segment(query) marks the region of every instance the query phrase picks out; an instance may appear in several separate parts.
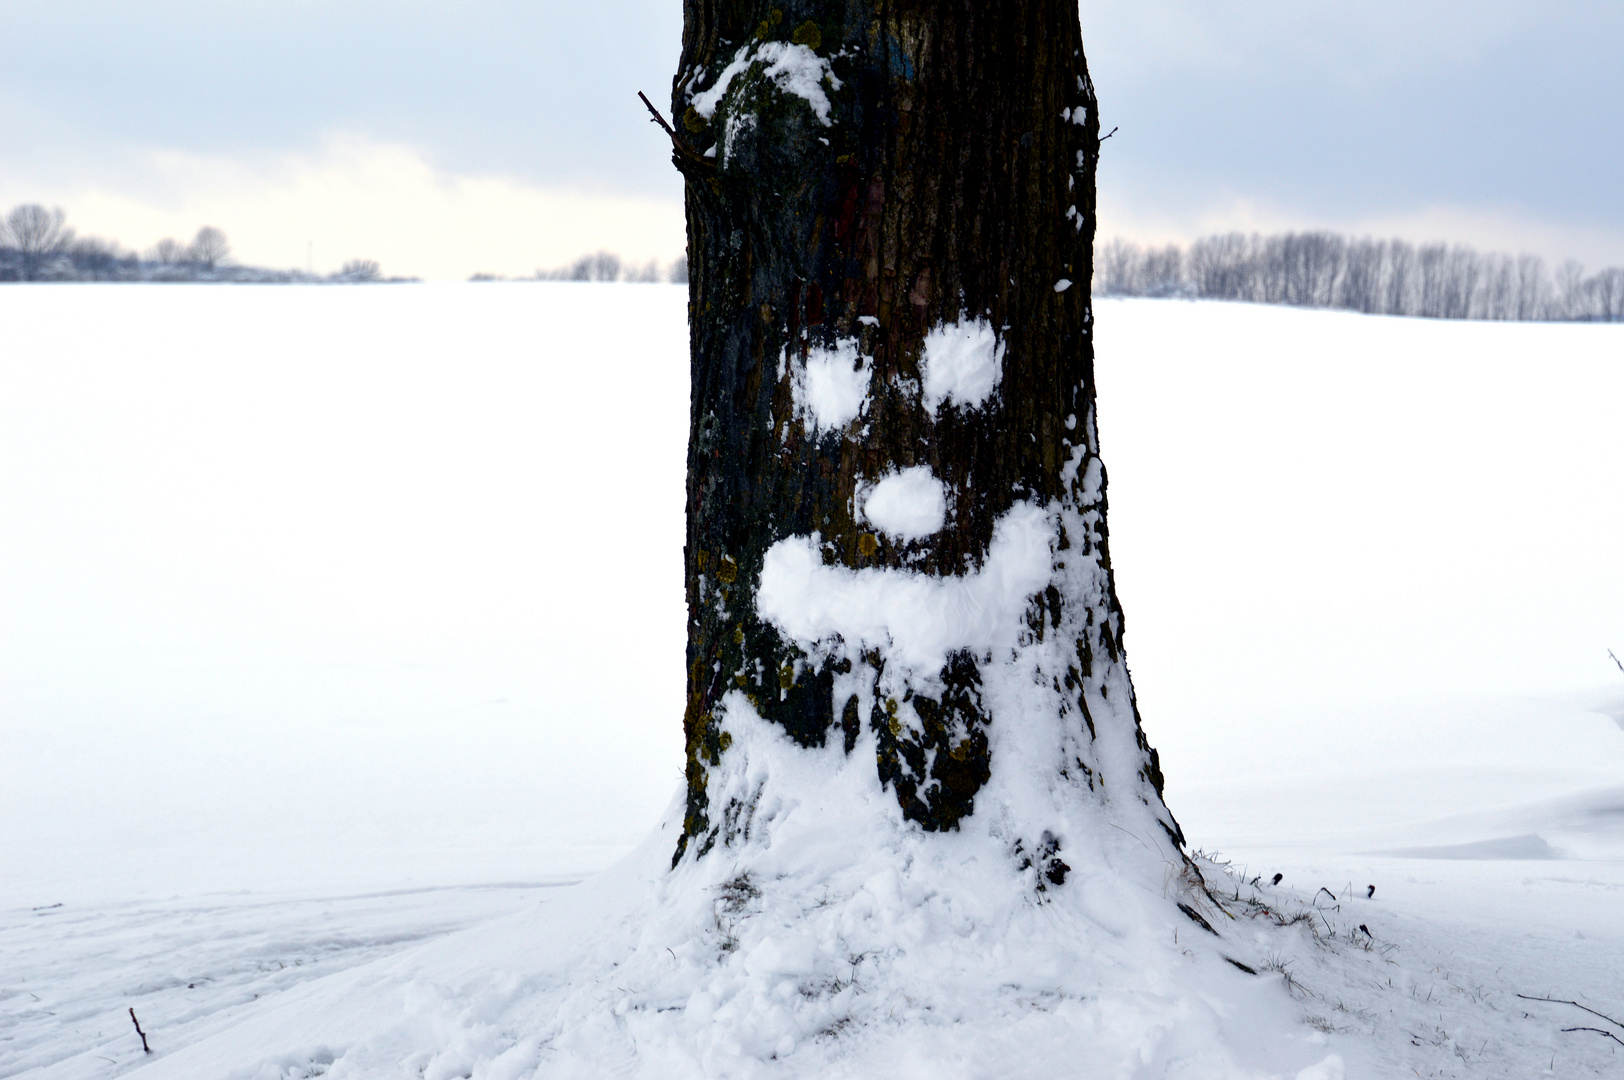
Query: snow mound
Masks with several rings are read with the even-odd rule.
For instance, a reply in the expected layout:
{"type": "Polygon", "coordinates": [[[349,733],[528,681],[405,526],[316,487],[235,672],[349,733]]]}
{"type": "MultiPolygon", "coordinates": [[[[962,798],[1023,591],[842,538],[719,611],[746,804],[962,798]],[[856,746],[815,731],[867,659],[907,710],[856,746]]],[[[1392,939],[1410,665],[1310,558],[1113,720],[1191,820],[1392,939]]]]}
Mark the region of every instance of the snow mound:
{"type": "Polygon", "coordinates": [[[1607,716],[1615,722],[1624,731],[1624,687],[1614,687],[1596,697],[1594,704],[1595,711],[1607,716]]]}
{"type": "MultiPolygon", "coordinates": [[[[1183,867],[1151,857],[1143,840],[1095,821],[1071,822],[1072,881],[1040,892],[1037,867],[1013,873],[1015,851],[990,814],[959,833],[927,835],[902,820],[895,799],[876,781],[872,745],[848,756],[838,746],[811,752],[796,746],[734,693],[721,720],[746,763],[713,779],[713,804],[752,795],[755,812],[736,827],[736,845],[670,868],[682,808],[679,800],[639,851],[605,874],[536,908],[289,991],[263,1013],[149,1065],[142,1076],[283,1077],[306,1062],[332,1079],[408,1074],[431,1080],[538,1077],[1137,1076],[1212,1078],[1295,1077],[1305,1068],[1339,1069],[1315,1031],[1294,1024],[1287,990],[1228,963],[1225,944],[1176,905],[1186,890],[1183,867]]],[[[1201,902],[1208,924],[1221,918],[1215,906],[1201,902]]]]}

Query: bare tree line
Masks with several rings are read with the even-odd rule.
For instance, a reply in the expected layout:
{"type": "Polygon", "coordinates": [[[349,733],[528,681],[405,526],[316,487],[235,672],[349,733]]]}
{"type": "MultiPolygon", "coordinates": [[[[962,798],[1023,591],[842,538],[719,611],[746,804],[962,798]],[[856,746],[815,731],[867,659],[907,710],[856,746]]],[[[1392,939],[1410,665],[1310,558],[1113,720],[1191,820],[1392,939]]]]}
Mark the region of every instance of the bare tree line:
{"type": "Polygon", "coordinates": [[[367,282],[385,280],[375,260],[350,260],[335,274],[320,276],[295,270],[281,271],[238,265],[232,261],[230,244],[224,231],[214,226],[202,226],[189,244],[170,238],[161,239],[143,254],[128,250],[117,243],[92,236],[80,236],[67,225],[63,210],[24,203],[0,218],[0,281],[71,281],[367,282]]]}
{"type": "Polygon", "coordinates": [[[1462,245],[1348,238],[1328,231],[1263,235],[1234,233],[1205,237],[1184,248],[1176,244],[1148,248],[1117,238],[1096,249],[1094,285],[1096,295],[1208,298],[1352,310],[1367,313],[1437,318],[1518,321],[1624,321],[1624,269],[1610,268],[1588,275],[1577,261],[1564,261],[1551,275],[1540,256],[1481,253],[1462,245]]]}
{"type": "Polygon", "coordinates": [[[530,278],[510,279],[499,275],[484,273],[475,274],[470,280],[482,282],[510,280],[557,281],[611,283],[615,282],[638,283],[686,283],[688,279],[687,256],[680,256],[665,268],[655,258],[641,264],[628,262],[615,253],[602,250],[583,256],[564,266],[551,269],[537,269],[530,278]]]}

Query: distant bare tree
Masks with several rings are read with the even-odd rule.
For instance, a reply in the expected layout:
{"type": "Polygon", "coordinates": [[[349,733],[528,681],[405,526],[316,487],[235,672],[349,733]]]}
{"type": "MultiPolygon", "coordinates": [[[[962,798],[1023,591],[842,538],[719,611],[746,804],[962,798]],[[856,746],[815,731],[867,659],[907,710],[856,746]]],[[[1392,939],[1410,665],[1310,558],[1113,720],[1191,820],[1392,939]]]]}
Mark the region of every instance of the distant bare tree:
{"type": "Polygon", "coordinates": [[[622,264],[619,256],[607,251],[600,251],[579,259],[572,265],[570,280],[592,282],[614,282],[620,279],[622,264]]]}
{"type": "Polygon", "coordinates": [[[1514,271],[1514,318],[1519,321],[1529,321],[1541,319],[1547,314],[1549,287],[1542,258],[1524,253],[1516,259],[1514,271]]]}
{"type": "Polygon", "coordinates": [[[1392,315],[1408,315],[1414,313],[1413,299],[1416,276],[1416,253],[1413,246],[1401,240],[1392,240],[1387,243],[1387,266],[1384,313],[1392,315]]]}
{"type": "Polygon", "coordinates": [[[652,259],[641,267],[627,266],[624,271],[622,280],[633,283],[653,283],[662,280],[658,260],[652,259]]]}
{"type": "Polygon", "coordinates": [[[671,265],[667,279],[674,284],[688,284],[688,263],[686,254],[678,256],[671,265]]]}
{"type": "Polygon", "coordinates": [[[1582,264],[1569,258],[1559,265],[1555,273],[1555,290],[1552,301],[1555,317],[1566,320],[1585,320],[1589,314],[1589,298],[1587,294],[1587,283],[1582,264]]]}
{"type": "Polygon", "coordinates": [[[1197,240],[1191,246],[1188,261],[1188,270],[1196,296],[1237,300],[1252,298],[1247,295],[1253,275],[1255,237],[1250,239],[1239,232],[1197,240]]]}
{"type": "Polygon", "coordinates": [[[1101,243],[1095,254],[1095,295],[1148,296],[1181,295],[1449,319],[1624,321],[1624,269],[1609,269],[1587,278],[1578,262],[1563,263],[1553,281],[1538,256],[1483,255],[1466,246],[1432,243],[1416,247],[1403,240],[1348,239],[1332,233],[1314,232],[1259,236],[1234,233],[1197,239],[1186,252],[1176,244],[1148,251],[1120,238],[1101,243]]]}
{"type": "Polygon", "coordinates": [[[104,280],[114,278],[116,269],[125,256],[118,244],[95,237],[82,237],[73,241],[66,252],[78,278],[92,280],[104,280]]]}
{"type": "Polygon", "coordinates": [[[345,262],[335,276],[338,280],[353,282],[369,282],[378,280],[381,275],[381,269],[378,261],[366,259],[353,259],[345,262]]]}
{"type": "Polygon", "coordinates": [[[1382,243],[1367,238],[1348,242],[1344,252],[1344,268],[1338,290],[1336,306],[1369,314],[1375,313],[1380,310],[1384,247],[1382,243]]]}
{"type": "Polygon", "coordinates": [[[73,231],[65,226],[65,213],[59,208],[48,209],[37,204],[24,204],[16,207],[7,215],[0,230],[6,244],[17,251],[20,262],[21,277],[29,281],[37,280],[45,263],[65,250],[73,239],[73,231]]]}
{"type": "Polygon", "coordinates": [[[1460,245],[1451,248],[1446,264],[1445,311],[1444,318],[1463,320],[1472,317],[1482,275],[1482,261],[1473,249],[1460,245]]]}
{"type": "Polygon", "coordinates": [[[1140,262],[1139,285],[1140,296],[1167,297],[1185,295],[1188,291],[1185,284],[1184,267],[1184,253],[1178,245],[1169,244],[1161,248],[1148,250],[1140,262]]]}
{"type": "Polygon", "coordinates": [[[1612,268],[1598,273],[1592,280],[1592,294],[1597,319],[1610,322],[1624,322],[1624,269],[1612,268]]]}
{"type": "Polygon", "coordinates": [[[622,279],[623,263],[619,256],[607,251],[600,251],[579,258],[567,266],[551,270],[538,270],[535,275],[538,280],[554,280],[584,282],[614,282],[622,279]]]}
{"type": "Polygon", "coordinates": [[[1096,288],[1102,295],[1133,295],[1137,292],[1135,280],[1139,255],[1137,246],[1116,237],[1105,245],[1095,257],[1096,288]]]}
{"type": "Polygon", "coordinates": [[[165,238],[158,241],[150,250],[148,254],[150,260],[164,266],[176,265],[187,260],[187,247],[173,238],[165,238]]]}
{"type": "Polygon", "coordinates": [[[1479,313],[1479,318],[1501,321],[1511,319],[1515,312],[1515,270],[1513,260],[1503,255],[1485,256],[1479,313]]]}
{"type": "Polygon", "coordinates": [[[1318,307],[1333,304],[1345,265],[1346,242],[1338,235],[1322,232],[1290,234],[1270,239],[1267,249],[1273,262],[1271,280],[1276,282],[1275,288],[1280,302],[1301,306],[1318,307]]]}
{"type": "Polygon", "coordinates": [[[198,231],[188,250],[189,260],[199,263],[208,271],[213,271],[217,265],[225,262],[230,256],[230,247],[224,232],[215,226],[205,226],[198,231]]]}

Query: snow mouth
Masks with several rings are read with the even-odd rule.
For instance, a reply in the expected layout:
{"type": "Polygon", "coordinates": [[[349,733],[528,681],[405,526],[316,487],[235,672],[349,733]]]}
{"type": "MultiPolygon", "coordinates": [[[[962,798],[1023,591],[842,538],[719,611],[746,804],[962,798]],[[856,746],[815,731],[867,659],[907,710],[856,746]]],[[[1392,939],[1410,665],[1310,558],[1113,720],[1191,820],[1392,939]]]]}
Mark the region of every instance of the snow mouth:
{"type": "Polygon", "coordinates": [[[1015,645],[1029,598],[1051,582],[1057,526],[1053,512],[1024,500],[1000,516],[983,566],[976,572],[946,577],[888,568],[854,569],[822,562],[820,535],[788,537],[775,543],[766,553],[757,591],[757,612],[807,651],[837,640],[857,648],[881,647],[889,658],[916,672],[933,673],[941,669],[950,653],[963,649],[979,654],[1015,645]]]}

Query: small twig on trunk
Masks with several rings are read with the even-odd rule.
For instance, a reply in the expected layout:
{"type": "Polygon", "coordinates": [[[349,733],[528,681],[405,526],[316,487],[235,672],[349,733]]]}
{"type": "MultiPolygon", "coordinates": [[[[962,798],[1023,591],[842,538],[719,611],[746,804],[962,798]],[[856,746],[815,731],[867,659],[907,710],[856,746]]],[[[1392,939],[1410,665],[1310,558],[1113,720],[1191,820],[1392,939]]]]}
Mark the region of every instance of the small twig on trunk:
{"type": "Polygon", "coordinates": [[[638,96],[651,114],[652,122],[657,123],[668,136],[679,154],[699,164],[709,167],[714,167],[714,160],[705,157],[694,149],[680,137],[673,127],[652,104],[643,92],[639,91],[638,96]]]}
{"type": "Polygon", "coordinates": [[[1624,1023],[1596,1010],[1592,1009],[1573,1000],[1561,999],[1554,999],[1546,997],[1523,995],[1519,993],[1515,996],[1525,1000],[1538,1001],[1552,1003],[1567,1004],[1581,1009],[1624,1029],[1624,1023]]]}
{"type": "Polygon", "coordinates": [[[1624,1046],[1624,1039],[1621,1039],[1613,1033],[1602,1029],[1590,1027],[1576,1027],[1572,1028],[1560,1029],[1564,1032],[1588,1031],[1601,1034],[1624,1046]]]}
{"type": "Polygon", "coordinates": [[[1624,671],[1624,661],[1621,661],[1618,656],[1614,654],[1610,648],[1607,650],[1608,654],[1614,661],[1621,671],[1624,671]]]}
{"type": "Polygon", "coordinates": [[[676,132],[663,116],[652,104],[643,92],[639,91],[638,95],[652,116],[652,121],[658,124],[674,141],[677,137],[676,132]]]}
{"type": "Polygon", "coordinates": [[[142,1030],[136,1017],[133,1007],[130,1007],[129,1013],[136,1030],[141,1039],[144,1053],[150,1054],[152,1052],[148,1044],[146,1035],[142,1030]]]}
{"type": "Polygon", "coordinates": [[[1114,135],[1117,131],[1119,126],[1114,126],[1111,131],[1100,137],[1099,141],[1102,143],[1114,135]]]}

